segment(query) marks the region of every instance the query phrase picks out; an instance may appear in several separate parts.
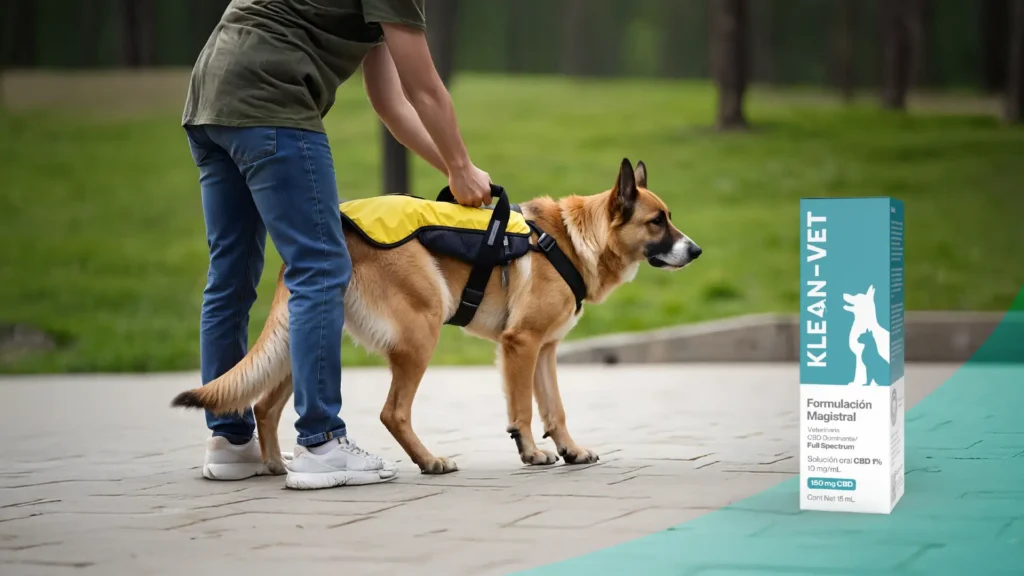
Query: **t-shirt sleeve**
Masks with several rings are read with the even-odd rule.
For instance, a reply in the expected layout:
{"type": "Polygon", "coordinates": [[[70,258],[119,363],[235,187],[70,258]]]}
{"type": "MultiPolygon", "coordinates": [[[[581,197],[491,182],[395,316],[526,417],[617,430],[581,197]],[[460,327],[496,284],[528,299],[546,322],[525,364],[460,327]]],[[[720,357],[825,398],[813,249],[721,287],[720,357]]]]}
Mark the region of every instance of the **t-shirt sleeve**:
{"type": "Polygon", "coordinates": [[[426,24],[424,0],[362,0],[364,20],[369,24],[395,23],[411,26],[422,30],[426,30],[426,24]]]}

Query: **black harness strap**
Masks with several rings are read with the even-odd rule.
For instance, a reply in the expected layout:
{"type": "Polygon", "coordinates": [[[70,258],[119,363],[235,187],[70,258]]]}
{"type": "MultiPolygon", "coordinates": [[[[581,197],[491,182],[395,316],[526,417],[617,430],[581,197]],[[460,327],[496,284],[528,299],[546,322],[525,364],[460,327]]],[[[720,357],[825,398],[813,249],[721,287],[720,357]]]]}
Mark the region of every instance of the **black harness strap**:
{"type": "MultiPolygon", "coordinates": [[[[471,322],[483,298],[491,274],[500,261],[501,252],[504,248],[505,235],[510,215],[509,201],[503,187],[491,184],[491,197],[497,199],[484,239],[478,250],[457,311],[445,324],[465,327],[471,322]]],[[[437,197],[438,202],[457,202],[449,187],[445,187],[437,197]]]]}
{"type": "Polygon", "coordinates": [[[584,279],[568,257],[560,248],[555,240],[532,221],[526,221],[531,229],[538,234],[538,239],[534,249],[543,252],[553,266],[573,292],[576,303],[576,313],[579,313],[587,293],[587,287],[584,279]]]}
{"type": "MultiPolygon", "coordinates": [[[[500,257],[511,210],[522,213],[521,208],[517,205],[511,206],[503,187],[491,184],[491,195],[498,200],[493,207],[493,214],[489,223],[485,240],[480,246],[456,312],[445,324],[465,327],[471,322],[482,300],[491,274],[500,261],[500,257]]],[[[530,247],[544,254],[572,291],[575,298],[577,315],[580,310],[587,293],[585,280],[568,257],[558,246],[556,241],[532,221],[527,219],[527,223],[538,236],[537,243],[530,247]]],[[[437,201],[455,203],[457,202],[449,187],[445,187],[437,197],[437,201]]]]}

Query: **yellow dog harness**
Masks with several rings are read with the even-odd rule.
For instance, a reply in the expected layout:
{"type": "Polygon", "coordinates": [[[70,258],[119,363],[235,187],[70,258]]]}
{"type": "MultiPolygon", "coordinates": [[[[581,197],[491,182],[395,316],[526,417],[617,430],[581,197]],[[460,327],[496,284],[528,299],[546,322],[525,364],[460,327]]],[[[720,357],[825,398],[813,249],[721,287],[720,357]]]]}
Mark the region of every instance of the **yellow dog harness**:
{"type": "Polygon", "coordinates": [[[460,206],[447,186],[434,202],[409,195],[388,195],[345,202],[339,205],[343,227],[356,232],[371,245],[384,249],[395,248],[415,238],[429,251],[446,255],[471,264],[472,268],[458,308],[446,324],[465,326],[470,323],[481,301],[493,269],[500,265],[503,269],[503,281],[507,281],[507,264],[533,250],[543,252],[571,289],[576,299],[576,312],[580,311],[587,287],[582,276],[553,239],[533,222],[525,219],[518,206],[510,206],[506,193],[500,186],[492,185],[492,196],[496,201],[493,210],[460,206]],[[531,242],[533,233],[538,235],[536,245],[531,242]]]}
{"type": "MultiPolygon", "coordinates": [[[[490,227],[492,214],[491,210],[467,207],[454,203],[432,201],[408,195],[386,195],[378,197],[348,201],[340,205],[343,224],[358,232],[369,244],[385,249],[399,246],[416,238],[431,252],[439,252],[469,263],[475,263],[480,244],[495,232],[490,227]]],[[[521,213],[510,212],[498,264],[503,264],[528,254],[532,231],[521,213]]]]}

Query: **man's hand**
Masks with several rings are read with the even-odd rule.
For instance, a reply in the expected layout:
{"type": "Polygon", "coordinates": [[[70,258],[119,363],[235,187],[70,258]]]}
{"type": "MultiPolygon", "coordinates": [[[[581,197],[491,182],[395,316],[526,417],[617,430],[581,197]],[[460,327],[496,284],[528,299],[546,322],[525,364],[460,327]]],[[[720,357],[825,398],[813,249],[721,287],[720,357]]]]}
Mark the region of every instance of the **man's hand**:
{"type": "Polygon", "coordinates": [[[473,166],[458,128],[450,95],[437,73],[428,46],[425,33],[421,30],[398,24],[382,23],[386,44],[408,101],[412,106],[435,145],[446,167],[452,192],[459,204],[477,207],[491,204],[489,174],[473,166]]]}
{"type": "Polygon", "coordinates": [[[491,181],[489,175],[471,164],[468,169],[452,172],[449,178],[449,186],[453,195],[461,205],[476,207],[490,204],[492,200],[490,192],[491,181]]]}

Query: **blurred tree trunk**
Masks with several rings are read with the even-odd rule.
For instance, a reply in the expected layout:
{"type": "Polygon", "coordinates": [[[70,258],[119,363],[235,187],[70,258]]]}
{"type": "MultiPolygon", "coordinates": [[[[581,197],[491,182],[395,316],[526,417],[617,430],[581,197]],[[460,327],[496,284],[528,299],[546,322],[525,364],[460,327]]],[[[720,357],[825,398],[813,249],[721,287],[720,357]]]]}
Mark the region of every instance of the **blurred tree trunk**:
{"type": "Polygon", "coordinates": [[[623,66],[626,40],[634,9],[630,0],[586,0],[587,11],[582,28],[584,34],[583,45],[583,56],[586,60],[585,67],[588,74],[598,77],[613,77],[630,73],[623,66]]]}
{"type": "Polygon", "coordinates": [[[585,5],[584,0],[565,0],[563,18],[562,69],[564,74],[572,76],[579,76],[585,73],[584,39],[585,35],[585,5]]]}
{"type": "Polygon", "coordinates": [[[429,11],[430,23],[427,30],[428,41],[435,66],[442,81],[449,87],[455,69],[458,11],[458,0],[430,0],[429,11]]]}
{"type": "Polygon", "coordinates": [[[1004,116],[1007,122],[1014,123],[1024,122],[1024,0],[1014,0],[1012,8],[1011,39],[1008,59],[1009,63],[1007,88],[1005,97],[1004,116]]]}
{"type": "Polygon", "coordinates": [[[710,16],[712,26],[711,43],[711,64],[718,90],[717,128],[721,130],[742,130],[748,127],[743,108],[744,98],[748,83],[750,65],[749,44],[749,0],[712,0],[712,8],[710,16]]]}
{"type": "Polygon", "coordinates": [[[143,67],[153,65],[155,22],[155,7],[152,0],[121,0],[120,4],[121,14],[121,25],[122,65],[130,67],[143,67]]]}
{"type": "Polygon", "coordinates": [[[753,71],[752,76],[755,81],[758,77],[768,84],[775,84],[779,82],[777,53],[778,41],[778,28],[779,16],[776,4],[780,0],[757,0],[752,6],[753,13],[750,17],[752,25],[751,34],[754,53],[758,54],[756,61],[751,63],[753,71]]]}
{"type": "Polygon", "coordinates": [[[179,0],[186,1],[186,10],[189,15],[190,23],[190,41],[195,58],[208,41],[229,3],[229,0],[179,0]]]}
{"type": "Polygon", "coordinates": [[[910,47],[910,59],[911,63],[909,77],[909,86],[916,88],[924,87],[928,82],[927,65],[928,53],[927,49],[928,43],[928,24],[931,6],[929,0],[909,0],[907,16],[907,24],[910,47]]]}
{"type": "Polygon", "coordinates": [[[108,65],[110,60],[105,59],[101,51],[101,45],[103,41],[104,27],[110,16],[104,8],[102,0],[78,0],[83,7],[82,20],[78,23],[83,32],[88,53],[83,55],[88,67],[108,65]]]}
{"type": "Polygon", "coordinates": [[[3,64],[12,68],[27,68],[35,65],[36,55],[36,35],[37,29],[36,6],[34,0],[3,0],[2,36],[3,64]]]}
{"type": "Polygon", "coordinates": [[[0,0],[0,49],[0,110],[6,105],[5,97],[6,91],[6,71],[10,68],[30,68],[36,64],[36,27],[37,23],[35,2],[31,0],[0,0]]]}
{"type": "Polygon", "coordinates": [[[381,122],[381,128],[383,140],[383,194],[408,194],[410,189],[409,160],[408,150],[394,138],[387,128],[381,122]]]}
{"type": "Polygon", "coordinates": [[[671,78],[679,78],[685,76],[685,68],[679,55],[685,53],[687,36],[681,32],[682,28],[680,23],[685,22],[687,18],[692,17],[692,13],[688,10],[690,2],[681,0],[662,3],[663,13],[661,19],[661,38],[660,47],[661,53],[659,74],[671,78]]]}
{"type": "Polygon", "coordinates": [[[981,39],[983,46],[983,61],[982,80],[984,88],[987,92],[994,93],[1003,91],[1007,85],[1007,74],[1009,63],[1007,58],[1009,54],[1007,47],[1010,40],[1011,0],[982,0],[981,27],[981,39]]]}
{"type": "Polygon", "coordinates": [[[834,76],[837,86],[844,101],[848,103],[852,101],[856,92],[856,68],[855,51],[857,30],[858,0],[838,0],[836,4],[836,16],[833,31],[833,36],[835,71],[834,76]]]}
{"type": "Polygon", "coordinates": [[[881,99],[884,108],[904,111],[910,82],[911,68],[911,44],[909,20],[910,0],[879,0],[879,4],[883,37],[883,75],[881,99]]]}
{"type": "MultiPolygon", "coordinates": [[[[458,0],[431,0],[427,33],[428,41],[433,60],[439,76],[446,86],[450,85],[455,65],[456,29],[458,10],[458,0]]],[[[383,194],[409,194],[411,189],[410,180],[410,152],[406,147],[396,140],[387,128],[381,122],[382,144],[383,194]]]]}
{"type": "Polygon", "coordinates": [[[4,109],[6,103],[5,96],[6,89],[5,85],[6,79],[6,70],[12,66],[13,62],[13,53],[16,40],[14,33],[14,21],[16,10],[14,0],[0,0],[0,110],[4,109]]]}
{"type": "Polygon", "coordinates": [[[524,61],[521,50],[521,44],[524,40],[529,41],[526,37],[526,30],[522,28],[522,19],[526,11],[519,0],[506,0],[502,3],[505,8],[505,37],[505,71],[511,73],[517,73],[525,71],[524,61]]]}

